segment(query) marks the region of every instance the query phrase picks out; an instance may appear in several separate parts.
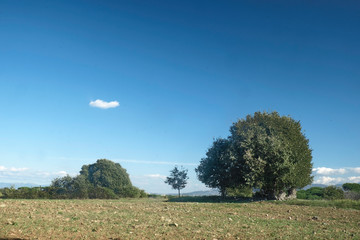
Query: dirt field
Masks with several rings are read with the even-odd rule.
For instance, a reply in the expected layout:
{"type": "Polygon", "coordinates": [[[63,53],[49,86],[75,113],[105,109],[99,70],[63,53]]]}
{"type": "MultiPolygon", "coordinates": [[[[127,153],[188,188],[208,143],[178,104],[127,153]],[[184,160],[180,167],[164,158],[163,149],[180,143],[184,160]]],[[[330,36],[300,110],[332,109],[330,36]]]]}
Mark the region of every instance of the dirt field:
{"type": "Polygon", "coordinates": [[[151,199],[141,200],[0,200],[0,238],[11,239],[360,239],[360,211],[351,209],[341,209],[330,207],[321,207],[299,206],[266,202],[246,203],[174,203],[151,199]]]}

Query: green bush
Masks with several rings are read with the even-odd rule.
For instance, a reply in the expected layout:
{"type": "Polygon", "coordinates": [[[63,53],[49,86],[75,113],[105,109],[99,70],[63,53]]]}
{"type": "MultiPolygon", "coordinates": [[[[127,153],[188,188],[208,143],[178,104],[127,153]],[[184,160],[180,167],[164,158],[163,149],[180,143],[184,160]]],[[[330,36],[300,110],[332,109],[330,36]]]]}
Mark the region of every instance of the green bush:
{"type": "Polygon", "coordinates": [[[157,194],[148,194],[147,196],[148,198],[152,198],[161,199],[159,198],[166,199],[167,197],[168,196],[157,194]]]}
{"type": "Polygon", "coordinates": [[[307,199],[307,195],[305,190],[301,190],[297,191],[297,199],[307,199]]]}
{"type": "Polygon", "coordinates": [[[342,189],[335,186],[329,186],[325,188],[324,187],[323,193],[324,191],[324,198],[330,200],[344,199],[344,191],[342,189]]]}
{"type": "Polygon", "coordinates": [[[115,199],[119,198],[111,189],[104,187],[92,187],[89,192],[89,198],[94,199],[115,199]]]}
{"type": "Polygon", "coordinates": [[[116,194],[118,194],[118,196],[128,198],[139,198],[141,195],[141,191],[137,187],[131,186],[127,186],[122,188],[117,188],[115,191],[116,194]]]}
{"type": "Polygon", "coordinates": [[[310,189],[306,190],[308,196],[311,195],[315,195],[320,197],[321,199],[324,195],[324,188],[318,187],[311,187],[313,188],[308,188],[310,189]]]}
{"type": "Polygon", "coordinates": [[[320,200],[323,199],[324,193],[324,189],[320,187],[313,187],[306,190],[301,190],[297,191],[297,198],[300,199],[316,200],[320,200]]]}
{"type": "Polygon", "coordinates": [[[140,190],[140,198],[148,198],[148,194],[143,190],[140,190]]]}
{"type": "Polygon", "coordinates": [[[236,187],[226,188],[226,196],[233,197],[252,197],[253,194],[252,189],[251,187],[243,187],[239,186],[241,187],[236,187]]]}
{"type": "Polygon", "coordinates": [[[307,195],[307,198],[305,199],[312,200],[321,200],[324,198],[317,195],[307,195]]]}
{"type": "Polygon", "coordinates": [[[342,185],[342,186],[345,191],[349,191],[356,192],[360,193],[360,184],[356,183],[346,183],[342,185]]]}

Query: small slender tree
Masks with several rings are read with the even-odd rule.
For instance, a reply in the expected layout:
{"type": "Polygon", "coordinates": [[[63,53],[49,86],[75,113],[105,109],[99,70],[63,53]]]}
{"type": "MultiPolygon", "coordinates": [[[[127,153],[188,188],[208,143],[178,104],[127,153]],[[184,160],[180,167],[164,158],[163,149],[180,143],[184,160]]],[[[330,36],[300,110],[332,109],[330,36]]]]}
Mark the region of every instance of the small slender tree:
{"type": "Polygon", "coordinates": [[[187,175],[188,170],[187,169],[183,169],[183,167],[182,166],[180,170],[176,165],[174,169],[170,171],[170,175],[164,182],[172,186],[172,188],[178,190],[178,195],[180,198],[180,190],[186,187],[187,181],[189,178],[187,175]]]}

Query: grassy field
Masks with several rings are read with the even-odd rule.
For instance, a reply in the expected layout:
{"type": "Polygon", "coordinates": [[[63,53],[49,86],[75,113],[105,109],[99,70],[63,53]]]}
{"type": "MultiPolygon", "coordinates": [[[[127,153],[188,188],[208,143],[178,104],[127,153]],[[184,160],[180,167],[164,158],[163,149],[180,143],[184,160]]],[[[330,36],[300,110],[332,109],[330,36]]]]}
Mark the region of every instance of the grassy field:
{"type": "Polygon", "coordinates": [[[356,209],[342,209],[335,207],[304,206],[285,204],[279,204],[272,202],[213,203],[205,202],[166,202],[160,199],[125,200],[0,200],[0,238],[11,239],[360,239],[360,211],[356,209]]]}

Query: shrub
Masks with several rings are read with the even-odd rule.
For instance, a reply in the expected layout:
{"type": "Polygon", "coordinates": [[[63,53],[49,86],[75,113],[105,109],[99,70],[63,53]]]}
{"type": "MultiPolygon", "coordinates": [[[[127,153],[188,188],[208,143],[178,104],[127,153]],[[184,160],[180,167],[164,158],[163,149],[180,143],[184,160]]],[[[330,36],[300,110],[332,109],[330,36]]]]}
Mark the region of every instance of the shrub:
{"type": "Polygon", "coordinates": [[[342,186],[345,191],[349,191],[358,192],[360,193],[360,184],[356,183],[346,183],[342,185],[342,186]]]}
{"type": "Polygon", "coordinates": [[[344,191],[342,189],[335,186],[329,186],[325,188],[324,187],[323,193],[324,191],[324,198],[329,200],[344,199],[344,191]]]}
{"type": "Polygon", "coordinates": [[[308,196],[313,195],[315,195],[321,198],[324,196],[324,192],[323,194],[324,189],[320,187],[311,187],[313,188],[308,188],[310,189],[306,190],[306,192],[308,196]]]}
{"type": "Polygon", "coordinates": [[[300,199],[307,199],[307,195],[305,190],[300,190],[298,191],[297,192],[297,198],[300,199]]]}
{"type": "Polygon", "coordinates": [[[104,187],[92,187],[89,192],[89,198],[96,199],[117,199],[118,197],[111,189],[104,187]]]}
{"type": "Polygon", "coordinates": [[[148,198],[148,194],[143,190],[140,190],[140,198],[148,198]]]}
{"type": "Polygon", "coordinates": [[[348,191],[350,192],[344,192],[344,198],[347,199],[356,200],[360,200],[360,192],[348,191]]]}
{"type": "Polygon", "coordinates": [[[317,195],[307,195],[307,198],[305,199],[312,200],[319,200],[323,199],[323,198],[317,195]]]}
{"type": "Polygon", "coordinates": [[[139,198],[141,195],[141,191],[137,187],[131,186],[127,186],[122,188],[118,188],[114,191],[121,197],[130,198],[139,198]]]}
{"type": "Polygon", "coordinates": [[[251,187],[244,187],[241,186],[237,187],[232,187],[226,188],[226,195],[230,197],[252,197],[253,194],[252,189],[251,187]]]}

